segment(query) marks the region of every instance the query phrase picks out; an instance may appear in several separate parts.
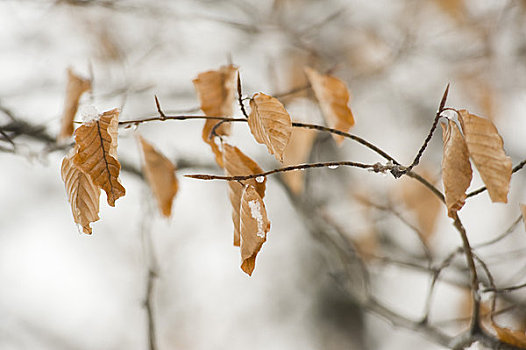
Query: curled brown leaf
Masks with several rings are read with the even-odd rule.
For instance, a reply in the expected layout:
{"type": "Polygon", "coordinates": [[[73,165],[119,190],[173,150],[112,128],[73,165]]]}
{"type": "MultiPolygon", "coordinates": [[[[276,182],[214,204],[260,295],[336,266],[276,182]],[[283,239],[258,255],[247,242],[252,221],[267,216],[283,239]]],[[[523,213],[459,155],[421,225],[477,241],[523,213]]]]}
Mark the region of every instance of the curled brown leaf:
{"type": "MultiPolygon", "coordinates": [[[[228,181],[229,191],[229,198],[232,205],[232,219],[234,226],[234,246],[240,246],[240,212],[241,198],[244,186],[249,185],[253,186],[256,190],[261,198],[265,196],[266,178],[260,178],[258,179],[251,179],[240,181],[228,181]]],[[[223,158],[225,171],[228,176],[247,175],[262,173],[264,171],[253,160],[240,151],[237,147],[224,143],[223,146],[223,158]]]]}
{"type": "Polygon", "coordinates": [[[240,246],[242,262],[241,267],[244,272],[251,275],[255,267],[255,259],[263,244],[266,240],[266,236],[270,228],[270,223],[268,219],[264,203],[261,197],[253,185],[248,185],[243,188],[241,199],[240,214],[240,223],[241,239],[240,246]]]}
{"type": "MultiPolygon", "coordinates": [[[[351,127],[355,124],[354,118],[351,110],[348,105],[350,96],[346,85],[338,78],[328,75],[324,75],[309,67],[305,67],[305,71],[314,92],[319,103],[323,114],[329,127],[345,132],[348,132],[351,127]]],[[[337,143],[340,145],[344,138],[338,135],[333,135],[337,143]]]]}
{"type": "Polygon", "coordinates": [[[503,141],[494,124],[488,120],[469,113],[466,109],[458,111],[462,129],[470,156],[479,172],[483,182],[486,186],[492,202],[500,202],[507,203],[507,198],[512,171],[512,164],[511,160],[505,153],[503,146],[503,141]]]}
{"type": "Polygon", "coordinates": [[[91,81],[83,78],[75,74],[71,68],[67,69],[68,80],[66,90],[66,95],[64,105],[64,109],[61,121],[61,129],[57,139],[60,140],[66,139],[72,135],[74,130],[74,118],[77,112],[79,101],[82,94],[90,90],[91,90],[91,81]]]}
{"type": "Polygon", "coordinates": [[[175,173],[176,169],[173,163],[143,138],[144,137],[138,136],[143,153],[144,161],[143,171],[157,201],[159,209],[165,217],[169,217],[171,214],[173,200],[178,190],[178,182],[175,173]]]}
{"type": "Polygon", "coordinates": [[[88,234],[92,234],[92,229],[89,224],[98,220],[100,189],[93,184],[90,177],[77,167],[73,161],[74,152],[70,152],[63,160],[61,167],[61,176],[64,181],[73,216],[75,222],[81,226],[84,233],[88,234]]]}
{"type": "Polygon", "coordinates": [[[466,196],[466,191],[471,182],[472,176],[472,172],[467,145],[456,123],[448,119],[448,124],[441,123],[443,131],[443,147],[442,174],[445,192],[445,199],[448,212],[448,216],[454,218],[457,211],[461,209],[465,202],[466,196]]]}
{"type": "MultiPolygon", "coordinates": [[[[316,131],[311,129],[293,128],[289,142],[283,154],[283,166],[295,165],[307,162],[316,136],[316,131]]],[[[304,172],[300,171],[290,171],[282,174],[284,180],[286,184],[294,194],[301,194],[304,187],[304,172]]]]}
{"type": "Polygon", "coordinates": [[[257,142],[266,145],[269,152],[275,156],[278,161],[283,162],[283,153],[289,141],[292,130],[292,124],[291,119],[288,113],[281,103],[274,97],[262,93],[258,93],[253,96],[250,102],[251,111],[248,120],[250,130],[257,142]]]}
{"type": "MultiPolygon", "coordinates": [[[[235,94],[237,67],[230,65],[221,67],[219,70],[213,70],[201,73],[193,80],[194,86],[197,92],[203,112],[208,116],[233,116],[233,104],[235,100],[235,94]]],[[[216,158],[218,165],[223,167],[221,151],[211,134],[212,129],[221,121],[217,120],[206,120],[202,132],[202,138],[211,148],[216,158]]],[[[221,136],[230,134],[230,123],[224,123],[216,129],[216,134],[221,136]]]]}
{"type": "Polygon", "coordinates": [[[108,204],[114,206],[117,199],[125,195],[125,190],[118,178],[121,166],[116,157],[117,139],[117,130],[114,126],[119,114],[119,110],[115,109],[103,113],[99,117],[80,126],[75,132],[76,152],[73,158],[75,165],[91,178],[94,184],[106,192],[108,204]]]}

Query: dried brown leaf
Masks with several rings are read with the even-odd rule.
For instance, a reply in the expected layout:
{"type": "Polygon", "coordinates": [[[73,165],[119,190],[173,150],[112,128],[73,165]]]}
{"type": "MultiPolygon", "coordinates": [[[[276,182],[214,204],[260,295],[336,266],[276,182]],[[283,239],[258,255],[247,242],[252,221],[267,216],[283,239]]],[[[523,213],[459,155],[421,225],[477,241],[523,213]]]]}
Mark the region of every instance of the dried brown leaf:
{"type": "Polygon", "coordinates": [[[103,113],[96,119],[85,123],[76,130],[75,134],[76,148],[77,152],[73,158],[74,164],[90,177],[94,184],[106,192],[108,204],[114,206],[117,199],[125,195],[125,190],[119,180],[120,164],[116,157],[117,139],[117,130],[115,126],[119,113],[118,109],[114,109],[103,113]]]}
{"type": "Polygon", "coordinates": [[[465,21],[465,7],[464,0],[434,0],[435,4],[443,11],[454,19],[461,25],[465,21]]]}
{"type": "Polygon", "coordinates": [[[160,210],[165,217],[169,217],[171,214],[173,198],[174,198],[178,190],[178,182],[175,173],[176,169],[173,163],[150,144],[143,137],[139,136],[144,158],[144,165],[143,170],[150,186],[156,198],[160,210]]]}
{"type": "MultiPolygon", "coordinates": [[[[244,180],[239,182],[235,181],[229,181],[229,196],[232,206],[232,219],[234,226],[234,246],[240,246],[240,212],[241,198],[244,186],[249,185],[253,186],[262,199],[265,194],[266,182],[266,178],[262,179],[252,179],[244,180]]],[[[223,146],[223,158],[226,174],[229,176],[248,175],[262,173],[263,171],[254,161],[240,151],[237,147],[224,143],[223,146]]]]}
{"type": "Polygon", "coordinates": [[[465,202],[466,196],[466,191],[471,182],[472,176],[472,171],[469,159],[469,154],[466,143],[456,123],[450,120],[447,125],[442,122],[443,136],[443,141],[444,145],[443,149],[442,170],[443,180],[445,191],[445,199],[448,212],[448,216],[454,218],[457,211],[461,209],[465,202]]]}
{"type": "MultiPolygon", "coordinates": [[[[207,116],[233,116],[233,104],[235,100],[236,77],[237,67],[230,65],[221,67],[219,70],[213,70],[198,74],[197,78],[193,80],[194,85],[201,103],[201,108],[207,116]]],[[[221,121],[218,120],[206,120],[202,132],[202,139],[211,147],[219,166],[223,167],[221,151],[214,139],[210,137],[211,132],[215,125],[221,121]]],[[[224,123],[216,129],[216,134],[221,136],[230,134],[230,123],[224,123]]]]}
{"type": "MultiPolygon", "coordinates": [[[[437,219],[440,212],[441,204],[440,200],[425,186],[418,182],[412,181],[412,179],[402,179],[402,184],[400,187],[402,200],[404,204],[409,210],[413,212],[416,217],[417,227],[422,238],[426,243],[431,238],[435,231],[437,219]]],[[[429,171],[424,170],[421,174],[424,178],[433,183],[432,178],[429,171]]]]}
{"type": "Polygon", "coordinates": [[[498,326],[495,322],[492,322],[492,326],[496,332],[498,337],[502,342],[518,347],[522,349],[526,349],[526,335],[525,331],[515,330],[498,326]]]}
{"type": "Polygon", "coordinates": [[[66,94],[60,132],[57,139],[62,140],[68,138],[73,134],[74,128],[73,122],[77,111],[80,98],[84,92],[91,90],[91,81],[83,78],[74,73],[70,67],[67,71],[68,79],[66,90],[66,94]]]}
{"type": "MultiPolygon", "coordinates": [[[[350,96],[346,85],[338,78],[328,75],[323,75],[309,67],[305,67],[305,71],[319,103],[323,114],[329,127],[345,132],[348,132],[355,122],[352,112],[348,105],[350,96]]],[[[337,143],[340,145],[344,138],[338,135],[333,135],[337,143]]]]}
{"type": "Polygon", "coordinates": [[[257,142],[266,145],[269,152],[275,156],[278,161],[283,162],[283,153],[289,141],[292,130],[292,124],[290,116],[281,103],[276,98],[260,93],[256,93],[250,101],[251,111],[248,120],[250,130],[257,142]]]}
{"type": "MultiPolygon", "coordinates": [[[[287,166],[291,165],[295,165],[307,162],[316,136],[316,131],[311,129],[293,128],[289,142],[283,154],[283,165],[287,166]]],[[[304,172],[300,171],[290,171],[282,174],[284,180],[286,184],[294,194],[301,194],[304,188],[304,172]]]]}
{"type": "Polygon", "coordinates": [[[91,234],[92,230],[90,223],[99,220],[98,214],[99,210],[100,189],[94,185],[89,176],[88,176],[74,164],[73,159],[74,153],[70,153],[63,160],[61,168],[61,175],[66,187],[66,191],[71,207],[74,220],[77,224],[81,225],[84,233],[91,234]]]}
{"type": "Polygon", "coordinates": [[[241,239],[240,246],[242,262],[241,267],[244,272],[251,275],[255,267],[255,259],[263,244],[266,240],[266,236],[270,228],[270,223],[268,219],[264,203],[257,190],[251,184],[244,187],[241,198],[240,217],[240,223],[241,239]]]}
{"type": "Polygon", "coordinates": [[[512,164],[511,160],[505,153],[503,147],[503,141],[494,124],[490,121],[472,114],[465,110],[459,110],[459,117],[470,156],[478,170],[491,198],[492,202],[500,202],[507,203],[507,197],[512,171],[512,164]]]}

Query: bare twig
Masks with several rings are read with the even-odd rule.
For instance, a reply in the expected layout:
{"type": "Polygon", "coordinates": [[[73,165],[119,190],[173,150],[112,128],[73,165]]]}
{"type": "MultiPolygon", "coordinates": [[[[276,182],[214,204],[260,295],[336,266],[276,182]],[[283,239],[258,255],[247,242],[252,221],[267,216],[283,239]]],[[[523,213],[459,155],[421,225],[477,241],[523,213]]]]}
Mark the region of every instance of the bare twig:
{"type": "Polygon", "coordinates": [[[408,167],[399,174],[392,173],[396,178],[412,170],[416,166],[418,165],[423,154],[429,143],[438,124],[438,122],[441,117],[441,113],[443,112],[447,98],[450,85],[449,83],[445,90],[438,109],[437,111],[430,130],[424,142],[413,161],[408,167]]]}
{"type": "Polygon", "coordinates": [[[472,251],[466,231],[456,212],[455,214],[454,221],[454,225],[457,230],[460,234],[463,245],[464,254],[465,254],[470,273],[471,279],[471,283],[473,306],[472,321],[471,319],[470,331],[472,335],[480,332],[480,306],[479,285],[479,281],[476,268],[472,251]]]}
{"type": "Polygon", "coordinates": [[[303,164],[292,166],[274,169],[269,171],[256,174],[235,176],[210,175],[206,174],[189,174],[184,176],[186,177],[203,180],[216,180],[239,181],[256,178],[264,177],[273,174],[286,172],[291,171],[308,169],[315,168],[329,168],[343,166],[356,167],[366,169],[372,169],[374,170],[377,166],[377,164],[366,164],[357,162],[345,161],[341,161],[337,162],[326,162],[303,164]]]}
{"type": "Polygon", "coordinates": [[[496,243],[505,238],[513,232],[518,224],[522,221],[522,214],[518,216],[518,217],[510,226],[507,230],[495,238],[490,240],[473,246],[473,249],[478,249],[484,247],[486,247],[495,243],[496,243]]]}
{"type": "Polygon", "coordinates": [[[439,267],[435,269],[432,275],[432,278],[427,297],[426,296],[426,301],[424,309],[424,316],[421,322],[426,323],[428,322],[431,310],[432,302],[432,295],[433,297],[435,287],[441,273],[444,269],[450,265],[453,260],[461,251],[460,249],[456,249],[456,250],[449,254],[443,261],[439,266],[439,267]]]}
{"type": "Polygon", "coordinates": [[[413,231],[421,244],[424,254],[428,264],[431,264],[433,258],[432,254],[427,245],[424,239],[423,233],[414,225],[406,219],[403,215],[390,205],[383,205],[366,199],[361,200],[367,205],[379,210],[384,211],[391,214],[400,220],[404,224],[413,231]]]}
{"type": "Polygon", "coordinates": [[[162,121],[166,120],[166,116],[162,110],[160,104],[160,103],[157,96],[155,94],[155,101],[158,113],[159,113],[160,120],[162,121]]]}
{"type": "Polygon", "coordinates": [[[248,115],[245,109],[244,102],[243,104],[241,80],[239,71],[238,70],[237,79],[237,85],[238,103],[239,104],[242,114],[246,117],[244,118],[248,119],[248,115]]]}
{"type": "Polygon", "coordinates": [[[153,306],[153,294],[155,279],[158,277],[155,271],[149,268],[145,300],[144,304],[146,309],[148,322],[148,336],[149,350],[157,350],[156,335],[156,329],[154,317],[153,306]]]}
{"type": "Polygon", "coordinates": [[[297,127],[309,129],[313,129],[331,133],[332,134],[339,135],[348,138],[361,144],[380,155],[385,159],[397,165],[401,164],[394,159],[394,158],[378,147],[374,145],[362,138],[352,134],[348,133],[335,129],[319,125],[296,122],[293,122],[292,125],[293,127],[297,127]]]}
{"type": "Polygon", "coordinates": [[[147,266],[147,276],[145,296],[143,304],[146,310],[147,323],[148,345],[148,350],[156,350],[158,349],[157,345],[156,326],[154,310],[154,294],[155,282],[158,277],[159,266],[153,243],[151,227],[150,221],[152,216],[152,212],[151,205],[148,205],[149,201],[145,199],[144,203],[147,203],[147,207],[144,211],[143,217],[141,223],[141,233],[143,245],[143,251],[147,266]]]}

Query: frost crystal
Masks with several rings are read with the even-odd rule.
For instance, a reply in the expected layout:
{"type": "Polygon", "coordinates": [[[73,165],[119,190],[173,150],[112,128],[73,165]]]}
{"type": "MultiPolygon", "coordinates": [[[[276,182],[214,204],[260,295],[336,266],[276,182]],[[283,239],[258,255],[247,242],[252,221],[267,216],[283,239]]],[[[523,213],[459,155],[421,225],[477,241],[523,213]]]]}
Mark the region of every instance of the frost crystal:
{"type": "Polygon", "coordinates": [[[251,211],[251,215],[257,222],[257,236],[261,238],[265,238],[265,234],[263,224],[263,217],[261,211],[261,206],[259,202],[255,200],[252,200],[248,202],[251,211]]]}
{"type": "Polygon", "coordinates": [[[80,109],[80,113],[82,117],[83,122],[89,122],[96,119],[99,115],[99,114],[96,108],[92,105],[88,105],[86,106],[82,106],[80,109]]]}

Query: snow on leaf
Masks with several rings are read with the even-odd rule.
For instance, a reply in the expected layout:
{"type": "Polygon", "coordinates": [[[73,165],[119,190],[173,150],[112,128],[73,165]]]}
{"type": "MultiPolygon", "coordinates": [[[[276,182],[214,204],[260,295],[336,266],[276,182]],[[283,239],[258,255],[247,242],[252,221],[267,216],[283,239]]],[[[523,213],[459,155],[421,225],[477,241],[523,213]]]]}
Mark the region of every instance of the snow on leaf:
{"type": "Polygon", "coordinates": [[[160,211],[165,217],[169,217],[171,214],[173,200],[178,190],[178,182],[175,173],[176,169],[173,163],[150,144],[143,137],[139,136],[139,139],[144,159],[144,163],[143,170],[150,187],[157,201],[160,211]]]}
{"type": "Polygon", "coordinates": [[[445,194],[445,199],[448,212],[448,216],[454,218],[457,211],[461,209],[465,202],[466,196],[466,191],[470,184],[472,179],[472,172],[471,165],[469,161],[469,154],[466,143],[456,123],[450,120],[447,125],[442,122],[444,148],[443,146],[442,172],[445,194]]]}
{"type": "MultiPolygon", "coordinates": [[[[235,100],[235,92],[237,67],[230,65],[221,67],[219,70],[213,70],[201,73],[193,81],[196,90],[201,104],[201,108],[207,116],[233,116],[233,104],[235,100]]],[[[221,151],[218,146],[210,136],[212,130],[216,124],[220,122],[219,120],[206,120],[202,132],[202,138],[211,148],[216,158],[218,165],[223,167],[221,151]]],[[[230,123],[224,123],[216,129],[216,134],[221,136],[230,134],[230,123]]]]}
{"type": "Polygon", "coordinates": [[[266,145],[269,152],[275,156],[278,161],[283,162],[283,153],[289,141],[292,130],[292,124],[290,116],[281,103],[276,98],[260,93],[256,93],[250,101],[251,111],[248,120],[249,127],[252,134],[257,142],[266,145]]]}
{"type": "Polygon", "coordinates": [[[89,224],[98,220],[100,189],[94,185],[89,176],[83,173],[73,162],[74,150],[63,159],[61,169],[61,176],[65,184],[68,201],[70,202],[74,221],[81,226],[84,233],[88,234],[92,234],[92,229],[89,224]]]}
{"type": "MultiPolygon", "coordinates": [[[[245,185],[250,185],[254,187],[262,199],[265,195],[266,181],[266,177],[261,182],[254,179],[250,179],[237,182],[237,181],[228,181],[229,191],[229,198],[232,205],[232,219],[234,226],[234,246],[240,246],[240,209],[242,192],[245,185]]],[[[262,173],[263,171],[254,161],[240,151],[237,147],[224,143],[223,146],[224,151],[223,156],[225,171],[228,176],[246,175],[262,173]]]]}
{"type": "Polygon", "coordinates": [[[110,111],[105,112],[97,119],[82,125],[75,131],[76,152],[73,158],[74,164],[90,177],[94,184],[106,192],[108,204],[114,206],[117,199],[125,195],[125,190],[118,178],[121,166],[116,156],[117,142],[117,130],[116,125],[119,113],[118,108],[110,111]]]}
{"type": "Polygon", "coordinates": [[[257,255],[266,239],[266,235],[270,229],[270,223],[268,219],[264,203],[257,190],[251,185],[246,185],[243,190],[241,199],[240,216],[240,223],[241,239],[240,246],[242,263],[241,266],[242,270],[250,276],[255,268],[255,260],[257,255]]]}
{"type": "Polygon", "coordinates": [[[469,113],[467,110],[459,110],[459,117],[469,153],[471,158],[478,170],[482,179],[488,190],[490,197],[493,202],[500,202],[507,203],[507,198],[512,171],[512,164],[511,160],[505,153],[503,147],[503,141],[494,124],[488,120],[469,113]]]}
{"type": "MultiPolygon", "coordinates": [[[[309,67],[305,67],[305,71],[317,99],[320,105],[323,114],[329,127],[345,132],[347,132],[355,123],[352,112],[348,105],[350,96],[346,85],[338,78],[328,75],[324,75],[309,67]]],[[[337,143],[340,145],[344,138],[339,135],[333,135],[337,143]]]]}
{"type": "Polygon", "coordinates": [[[74,73],[70,67],[67,71],[68,79],[66,90],[66,94],[63,113],[61,123],[61,129],[57,139],[62,140],[68,138],[73,134],[74,128],[73,122],[77,111],[80,98],[84,92],[91,90],[91,81],[83,78],[74,73]]]}

